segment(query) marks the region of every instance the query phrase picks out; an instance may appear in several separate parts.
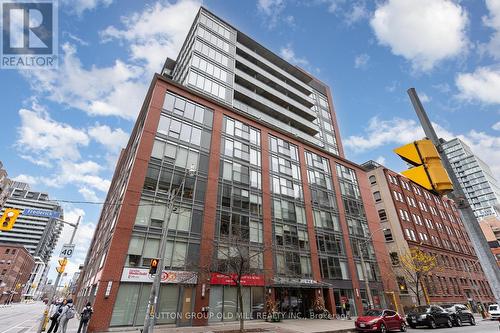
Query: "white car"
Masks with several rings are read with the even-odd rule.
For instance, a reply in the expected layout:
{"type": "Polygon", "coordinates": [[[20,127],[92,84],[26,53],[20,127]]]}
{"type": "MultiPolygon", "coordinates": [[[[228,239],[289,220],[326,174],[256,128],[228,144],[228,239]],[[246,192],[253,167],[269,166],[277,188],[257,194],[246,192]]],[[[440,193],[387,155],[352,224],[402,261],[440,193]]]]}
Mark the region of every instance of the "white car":
{"type": "Polygon", "coordinates": [[[500,317],[500,308],[499,304],[492,304],[490,305],[489,306],[488,311],[490,315],[492,320],[498,320],[500,317]]]}

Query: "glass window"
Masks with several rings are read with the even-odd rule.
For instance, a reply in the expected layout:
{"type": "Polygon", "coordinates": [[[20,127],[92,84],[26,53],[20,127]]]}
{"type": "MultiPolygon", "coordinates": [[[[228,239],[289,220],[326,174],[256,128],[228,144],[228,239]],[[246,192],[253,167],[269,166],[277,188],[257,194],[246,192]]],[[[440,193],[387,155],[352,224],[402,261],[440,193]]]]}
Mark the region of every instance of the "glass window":
{"type": "MultiPolygon", "coordinates": [[[[160,288],[159,306],[158,313],[172,314],[177,312],[177,308],[179,296],[179,286],[175,285],[162,284],[160,288]]],[[[165,315],[163,316],[159,315],[156,323],[163,324],[174,324],[176,321],[175,316],[165,315]]]]}
{"type": "Polygon", "coordinates": [[[136,308],[139,296],[139,292],[140,284],[125,283],[121,283],[119,287],[117,298],[115,303],[110,324],[112,326],[129,326],[133,325],[133,321],[136,308]]]}
{"type": "Polygon", "coordinates": [[[155,140],[154,143],[151,156],[160,159],[162,159],[164,155],[165,142],[157,140],[155,140]]]}
{"type": "Polygon", "coordinates": [[[160,241],[159,239],[148,239],[144,248],[143,258],[155,258],[158,256],[158,252],[160,241]]]}

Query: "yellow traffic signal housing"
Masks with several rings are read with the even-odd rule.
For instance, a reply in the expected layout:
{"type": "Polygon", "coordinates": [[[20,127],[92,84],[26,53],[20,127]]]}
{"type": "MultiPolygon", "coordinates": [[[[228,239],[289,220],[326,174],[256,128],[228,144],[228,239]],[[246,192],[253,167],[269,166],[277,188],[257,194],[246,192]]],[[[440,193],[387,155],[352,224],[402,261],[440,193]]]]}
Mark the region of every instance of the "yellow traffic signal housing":
{"type": "Polygon", "coordinates": [[[17,209],[7,208],[0,219],[0,230],[7,231],[11,230],[13,227],[21,211],[17,209]]]}
{"type": "Polygon", "coordinates": [[[63,273],[68,262],[67,258],[63,258],[58,260],[59,266],[60,267],[56,267],[56,271],[60,274],[62,274],[63,273]]]}
{"type": "Polygon", "coordinates": [[[402,172],[402,174],[414,182],[429,190],[434,192],[439,195],[442,195],[447,193],[453,191],[452,183],[445,168],[444,167],[441,162],[440,156],[431,140],[424,139],[426,140],[419,140],[394,149],[394,152],[400,156],[404,160],[415,167],[402,172]]]}

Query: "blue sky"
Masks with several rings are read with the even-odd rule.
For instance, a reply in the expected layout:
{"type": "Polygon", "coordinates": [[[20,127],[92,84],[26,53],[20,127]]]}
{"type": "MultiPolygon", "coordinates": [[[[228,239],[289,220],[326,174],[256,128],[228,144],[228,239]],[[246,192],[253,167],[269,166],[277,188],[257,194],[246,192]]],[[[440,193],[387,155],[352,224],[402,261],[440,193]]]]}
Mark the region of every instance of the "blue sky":
{"type": "MultiPolygon", "coordinates": [[[[489,164],[500,179],[500,0],[383,0],[379,1],[347,0],[290,0],[224,1],[206,0],[203,5],[287,60],[304,68],[331,86],[344,147],[348,158],[359,163],[374,159],[397,171],[406,167],[392,152],[393,148],[423,136],[406,93],[408,87],[415,87],[440,135],[445,138],[459,136],[472,146],[473,150],[489,164]]],[[[0,157],[11,177],[31,183],[33,189],[49,192],[52,199],[99,202],[104,199],[120,148],[125,145],[153,73],[160,70],[165,57],[175,58],[201,1],[61,0],[59,11],[59,49],[60,65],[57,70],[0,70],[2,129],[0,133],[0,157]]],[[[67,270],[71,273],[83,262],[100,210],[100,205],[80,203],[64,203],[67,220],[75,220],[78,215],[83,215],[83,225],[78,234],[77,254],[67,270]]],[[[71,230],[65,228],[59,245],[68,240],[71,230]]]]}

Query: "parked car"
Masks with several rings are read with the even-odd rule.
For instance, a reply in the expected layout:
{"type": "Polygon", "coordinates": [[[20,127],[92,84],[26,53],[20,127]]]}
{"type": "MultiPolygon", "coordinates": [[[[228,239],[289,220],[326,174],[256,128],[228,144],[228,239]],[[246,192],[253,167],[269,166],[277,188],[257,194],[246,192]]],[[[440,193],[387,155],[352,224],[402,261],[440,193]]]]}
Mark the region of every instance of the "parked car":
{"type": "Polygon", "coordinates": [[[500,308],[499,304],[492,304],[488,306],[488,311],[490,315],[492,320],[496,320],[500,319],[500,308]]]}
{"type": "Polygon", "coordinates": [[[439,326],[446,326],[450,328],[453,327],[452,319],[449,313],[440,306],[432,305],[427,305],[425,306],[418,306],[408,312],[407,317],[407,321],[410,327],[415,328],[418,326],[427,326],[431,328],[435,328],[439,326]]]}
{"type": "Polygon", "coordinates": [[[358,317],[355,322],[355,326],[357,331],[364,332],[371,331],[369,332],[380,331],[381,333],[385,333],[391,331],[398,331],[405,332],[407,329],[405,321],[397,312],[392,310],[386,309],[370,309],[365,312],[363,316],[358,317]]]}
{"type": "Polygon", "coordinates": [[[469,323],[472,325],[476,325],[475,319],[473,314],[465,305],[459,304],[456,304],[445,307],[444,308],[450,315],[452,319],[453,324],[457,326],[462,326],[464,322],[465,323],[469,323]]]}

